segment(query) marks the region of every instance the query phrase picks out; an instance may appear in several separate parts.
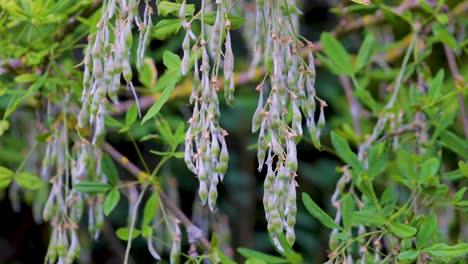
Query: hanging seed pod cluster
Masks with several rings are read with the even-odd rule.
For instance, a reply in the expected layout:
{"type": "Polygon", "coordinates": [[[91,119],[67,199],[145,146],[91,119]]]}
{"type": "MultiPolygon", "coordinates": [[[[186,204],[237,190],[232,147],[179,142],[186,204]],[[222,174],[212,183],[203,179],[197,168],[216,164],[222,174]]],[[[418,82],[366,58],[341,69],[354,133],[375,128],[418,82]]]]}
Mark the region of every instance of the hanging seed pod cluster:
{"type": "Polygon", "coordinates": [[[262,170],[263,166],[267,165],[267,174],[264,184],[264,195],[263,200],[269,232],[278,249],[282,248],[278,240],[278,235],[284,232],[288,243],[292,245],[295,240],[294,226],[296,221],[296,189],[297,183],[295,178],[298,165],[296,143],[303,134],[302,121],[304,117],[308,128],[315,142],[319,142],[320,130],[325,124],[323,109],[327,103],[317,98],[314,85],[315,79],[314,59],[311,50],[311,44],[306,46],[298,40],[296,17],[290,13],[295,3],[267,0],[257,0],[257,20],[256,51],[263,51],[264,61],[268,77],[267,81],[257,87],[259,94],[258,106],[252,119],[252,132],[259,131],[258,146],[258,169],[262,170]],[[315,121],[316,100],[320,105],[320,116],[317,125],[315,121]],[[308,57],[305,61],[301,55],[303,47],[309,51],[308,57]],[[288,123],[288,116],[292,116],[292,121],[288,123]]]}
{"type": "MultiPolygon", "coordinates": [[[[102,205],[105,198],[101,195],[90,195],[79,192],[75,188],[76,184],[83,181],[89,181],[106,182],[106,176],[102,173],[101,164],[102,153],[100,149],[92,146],[88,141],[79,139],[80,137],[71,129],[73,122],[72,118],[74,114],[69,106],[71,94],[67,93],[62,102],[60,116],[51,128],[52,133],[48,136],[40,174],[43,181],[53,183],[48,196],[43,206],[42,215],[44,220],[51,222],[53,229],[46,257],[46,263],[72,263],[80,254],[80,246],[78,238],[78,226],[88,208],[87,221],[90,234],[96,239],[103,226],[104,220],[102,205]],[[78,139],[74,144],[73,139],[78,139]],[[73,144],[73,148],[68,147],[73,144]]],[[[49,118],[54,115],[52,113],[48,113],[49,118]]]]}
{"type": "Polygon", "coordinates": [[[217,92],[222,85],[218,83],[220,79],[219,72],[222,67],[224,75],[224,87],[226,102],[232,104],[234,91],[234,83],[233,72],[234,58],[231,46],[230,29],[231,24],[227,16],[229,8],[225,1],[217,0],[215,4],[216,10],[216,17],[212,29],[208,30],[204,24],[204,17],[206,6],[206,1],[202,1],[200,14],[200,18],[202,27],[200,36],[196,37],[191,30],[191,24],[185,19],[185,0],[179,14],[182,25],[186,32],[182,47],[184,54],[181,64],[181,73],[187,74],[190,63],[190,50],[194,51],[193,67],[194,71],[192,91],[189,102],[193,105],[193,114],[189,121],[189,127],[186,134],[185,147],[185,161],[189,169],[199,178],[199,194],[202,204],[208,203],[211,210],[215,210],[215,203],[218,195],[217,190],[217,184],[222,181],[226,171],[229,157],[225,137],[228,133],[220,127],[219,122],[220,116],[217,92]],[[225,35],[224,52],[220,43],[225,35]],[[198,59],[201,52],[201,66],[198,59]],[[195,42],[191,47],[191,41],[195,42]]]}
{"type": "Polygon", "coordinates": [[[120,79],[122,75],[132,93],[136,99],[137,96],[132,82],[133,74],[130,62],[130,58],[133,41],[132,27],[134,22],[139,30],[139,37],[136,58],[136,65],[139,70],[142,66],[146,47],[150,39],[150,35],[152,26],[152,21],[151,17],[153,13],[148,1],[144,1],[145,7],[142,17],[139,15],[138,10],[141,0],[108,0],[103,2],[102,13],[101,18],[97,26],[97,31],[94,36],[89,36],[84,61],[84,68],[82,102],[82,108],[80,112],[78,121],[80,129],[84,127],[89,123],[94,127],[93,144],[100,143],[105,135],[104,120],[105,105],[108,97],[115,103],[118,101],[117,95],[121,86],[120,79]]]}

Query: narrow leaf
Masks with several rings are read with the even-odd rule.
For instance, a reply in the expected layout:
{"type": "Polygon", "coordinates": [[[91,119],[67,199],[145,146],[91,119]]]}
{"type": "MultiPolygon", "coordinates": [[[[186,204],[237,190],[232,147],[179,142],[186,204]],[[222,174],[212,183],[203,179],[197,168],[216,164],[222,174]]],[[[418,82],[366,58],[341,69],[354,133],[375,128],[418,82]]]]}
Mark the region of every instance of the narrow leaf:
{"type": "Polygon", "coordinates": [[[400,238],[407,238],[411,237],[415,235],[417,231],[417,229],[413,227],[412,226],[397,222],[392,222],[390,223],[389,224],[389,230],[395,235],[400,238]]]}
{"type": "Polygon", "coordinates": [[[309,213],[313,216],[323,225],[329,228],[334,229],[338,229],[342,230],[342,227],[335,223],[332,218],[317,205],[311,198],[307,193],[302,193],[302,196],[303,202],[305,206],[309,213]]]}
{"type": "MultiPolygon", "coordinates": [[[[117,237],[122,240],[126,241],[129,240],[130,234],[130,228],[125,228],[119,228],[116,232],[117,237]]],[[[141,231],[137,229],[133,229],[133,231],[131,239],[135,239],[137,237],[141,234],[141,231]]]]}
{"type": "Polygon", "coordinates": [[[247,258],[254,258],[256,259],[266,261],[264,262],[273,264],[277,263],[279,264],[282,263],[288,263],[288,260],[287,260],[283,258],[267,254],[252,250],[247,248],[242,248],[242,247],[237,249],[240,255],[241,255],[247,258]]]}
{"type": "Polygon", "coordinates": [[[360,211],[354,212],[352,220],[354,226],[360,225],[361,224],[365,226],[375,227],[383,225],[386,221],[385,217],[380,216],[378,212],[374,210],[362,210],[364,211],[360,211]]]}
{"type": "Polygon", "coordinates": [[[354,153],[349,146],[347,141],[333,131],[331,133],[331,137],[332,143],[338,154],[343,160],[344,161],[350,165],[355,169],[362,171],[364,170],[362,165],[355,154],[354,153]]]}
{"type": "Polygon", "coordinates": [[[104,183],[100,182],[88,181],[83,181],[74,185],[74,188],[80,192],[93,194],[98,193],[103,193],[107,191],[111,188],[111,185],[104,183]]]}
{"type": "Polygon", "coordinates": [[[353,68],[350,57],[348,53],[338,40],[333,36],[329,33],[325,32],[321,36],[321,41],[323,48],[324,53],[330,58],[332,62],[334,67],[338,68],[343,74],[349,76],[353,74],[353,68]]]}
{"type": "Polygon", "coordinates": [[[158,114],[163,105],[167,102],[175,87],[175,83],[173,83],[167,87],[166,88],[161,95],[161,96],[156,102],[148,111],[144,117],[141,124],[143,124],[153,117],[158,114]]]}
{"type": "Polygon", "coordinates": [[[103,205],[104,214],[107,216],[110,214],[117,205],[120,200],[121,195],[120,194],[119,190],[117,188],[113,188],[106,196],[103,205]]]}
{"type": "Polygon", "coordinates": [[[436,257],[449,258],[454,258],[462,256],[468,254],[468,243],[461,243],[451,246],[442,243],[438,243],[428,248],[423,249],[422,251],[436,257]]]}
{"type": "Polygon", "coordinates": [[[437,219],[435,215],[431,213],[424,221],[421,225],[417,234],[416,239],[416,247],[418,250],[423,248],[430,244],[431,243],[431,239],[433,235],[436,231],[438,227],[437,223],[437,219]]]}
{"type": "Polygon", "coordinates": [[[20,187],[31,190],[35,190],[41,188],[43,184],[42,180],[37,176],[27,172],[23,172],[19,174],[14,178],[20,187]]]}

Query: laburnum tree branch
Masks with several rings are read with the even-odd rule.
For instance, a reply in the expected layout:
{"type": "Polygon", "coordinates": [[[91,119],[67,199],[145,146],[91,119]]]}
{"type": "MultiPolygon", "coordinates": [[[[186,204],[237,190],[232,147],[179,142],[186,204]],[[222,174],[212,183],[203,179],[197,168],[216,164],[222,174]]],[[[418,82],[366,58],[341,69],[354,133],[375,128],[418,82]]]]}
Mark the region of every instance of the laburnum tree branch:
{"type": "MultiPolygon", "coordinates": [[[[123,155],[111,145],[106,142],[102,144],[102,149],[114,159],[118,163],[135,177],[140,180],[143,175],[147,175],[145,172],[138,168],[135,164],[128,160],[128,158],[123,155]]],[[[160,198],[164,205],[186,228],[189,233],[193,228],[197,228],[191,221],[176,205],[161,189],[159,193],[160,198]]],[[[198,240],[201,244],[206,250],[210,250],[211,246],[210,242],[202,235],[196,235],[198,240]]]]}

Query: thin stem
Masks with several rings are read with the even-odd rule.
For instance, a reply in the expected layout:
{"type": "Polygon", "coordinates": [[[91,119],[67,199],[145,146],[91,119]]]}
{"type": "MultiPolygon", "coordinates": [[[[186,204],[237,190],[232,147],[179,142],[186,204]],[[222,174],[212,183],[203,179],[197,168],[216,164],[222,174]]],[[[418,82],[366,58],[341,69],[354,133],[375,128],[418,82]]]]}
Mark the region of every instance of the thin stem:
{"type": "Polygon", "coordinates": [[[147,189],[149,185],[147,184],[146,184],[140,194],[136,202],[133,213],[131,222],[129,235],[126,249],[125,254],[124,260],[124,264],[128,264],[129,255],[131,247],[133,234],[134,229],[136,220],[138,213],[138,208],[147,189]]]}
{"type": "MultiPolygon", "coordinates": [[[[104,142],[102,146],[102,149],[134,176],[138,178],[143,174],[146,174],[141,170],[140,169],[114,148],[110,145],[108,143],[104,142]]],[[[160,197],[163,203],[181,222],[185,226],[187,230],[194,227],[198,229],[190,220],[174,203],[163,191],[159,191],[160,197]]],[[[210,242],[203,236],[197,238],[201,244],[206,250],[210,250],[211,248],[210,242]]]]}
{"type": "Polygon", "coordinates": [[[128,135],[130,139],[133,144],[139,158],[146,172],[149,173],[149,169],[145,160],[144,159],[142,154],[134,138],[130,132],[127,132],[128,135]]]}
{"type": "Polygon", "coordinates": [[[359,121],[359,116],[361,109],[361,107],[359,103],[353,95],[351,83],[348,77],[341,75],[340,74],[339,78],[343,88],[349,104],[350,108],[351,118],[352,116],[354,130],[357,136],[361,136],[361,131],[359,121]]]}

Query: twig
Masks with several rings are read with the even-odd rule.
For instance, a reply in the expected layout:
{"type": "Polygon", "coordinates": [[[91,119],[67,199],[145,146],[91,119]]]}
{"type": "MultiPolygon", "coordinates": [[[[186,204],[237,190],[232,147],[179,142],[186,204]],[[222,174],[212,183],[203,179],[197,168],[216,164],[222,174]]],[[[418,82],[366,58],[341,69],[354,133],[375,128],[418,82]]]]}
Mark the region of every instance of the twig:
{"type": "MultiPolygon", "coordinates": [[[[123,167],[139,180],[141,180],[143,175],[147,175],[147,174],[130,161],[117,150],[108,143],[103,143],[102,148],[108,154],[123,167]]],[[[198,229],[190,220],[170,199],[163,191],[159,191],[160,198],[164,205],[180,220],[187,230],[193,229],[194,227],[198,229]]],[[[198,238],[199,241],[206,250],[210,250],[211,246],[209,241],[202,235],[198,238]]]]}
{"type": "Polygon", "coordinates": [[[450,47],[446,45],[444,45],[444,49],[447,60],[451,73],[452,76],[454,80],[456,89],[458,90],[457,96],[460,108],[461,116],[462,116],[463,126],[465,136],[468,140],[468,116],[464,100],[463,95],[461,92],[461,88],[464,84],[464,80],[462,76],[460,75],[459,71],[454,54],[450,47]]]}
{"type": "MultiPolygon", "coordinates": [[[[123,262],[125,256],[124,251],[125,253],[125,249],[119,240],[115,237],[115,233],[109,221],[107,220],[106,220],[104,225],[103,234],[105,238],[108,242],[109,243],[112,250],[115,254],[117,256],[121,259],[121,262],[123,262]]],[[[135,264],[136,263],[130,256],[127,263],[131,264],[135,264]]]]}
{"type": "Polygon", "coordinates": [[[341,75],[340,74],[339,78],[342,85],[350,107],[350,112],[353,120],[353,124],[354,130],[357,136],[361,136],[361,131],[359,121],[359,114],[361,110],[361,107],[359,103],[355,98],[353,94],[351,83],[348,77],[341,75]]]}

